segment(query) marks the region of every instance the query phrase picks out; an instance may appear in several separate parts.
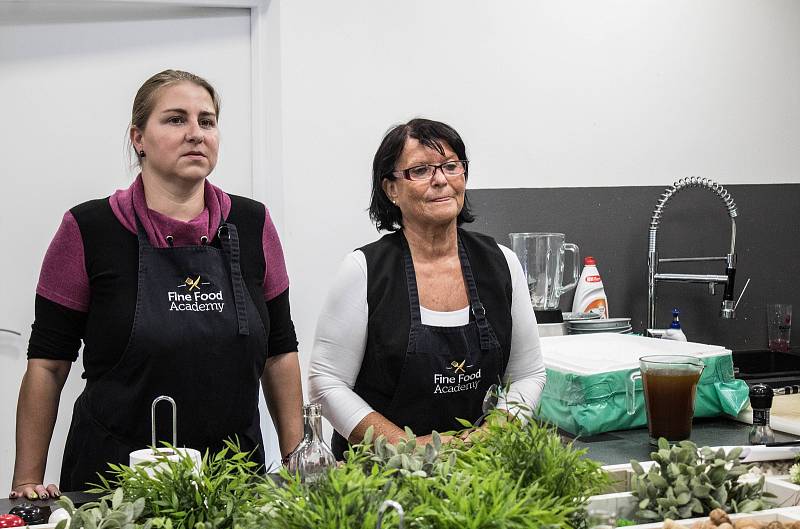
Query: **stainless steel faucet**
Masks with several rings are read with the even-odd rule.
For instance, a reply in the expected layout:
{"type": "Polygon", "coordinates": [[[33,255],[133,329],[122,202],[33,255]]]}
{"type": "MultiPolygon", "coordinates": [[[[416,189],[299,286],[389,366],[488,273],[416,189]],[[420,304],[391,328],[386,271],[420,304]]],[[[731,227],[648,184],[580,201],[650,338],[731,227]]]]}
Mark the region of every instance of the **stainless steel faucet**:
{"type": "Polygon", "coordinates": [[[651,336],[660,336],[663,332],[656,328],[656,302],[655,287],[657,282],[707,283],[710,292],[713,296],[717,283],[725,286],[719,317],[732,320],[735,316],[733,296],[736,267],[736,256],[735,251],[737,207],[733,199],[723,186],[707,178],[687,177],[677,181],[663,192],[652,214],[649,230],[648,265],[648,307],[647,334],[651,336]],[[658,228],[667,202],[680,191],[690,188],[705,188],[716,194],[724,203],[731,221],[731,234],[730,251],[726,256],[714,257],[659,258],[656,245],[658,228]],[[678,262],[697,262],[700,261],[726,261],[725,275],[699,274],[659,273],[658,268],[661,263],[678,262]]]}

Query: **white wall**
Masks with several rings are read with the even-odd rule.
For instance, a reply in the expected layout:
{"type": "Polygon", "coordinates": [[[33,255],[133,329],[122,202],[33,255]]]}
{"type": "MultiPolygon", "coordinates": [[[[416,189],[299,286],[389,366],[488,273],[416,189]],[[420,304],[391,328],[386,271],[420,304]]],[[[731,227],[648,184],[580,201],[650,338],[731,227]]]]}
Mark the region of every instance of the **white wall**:
{"type": "MultiPolygon", "coordinates": [[[[262,11],[267,29],[266,71],[268,174],[254,175],[256,194],[276,212],[292,283],[292,304],[304,364],[308,361],[316,318],[333,272],[345,253],[378,237],[367,218],[371,157],[388,126],[420,115],[446,121],[463,133],[472,162],[471,188],[566,186],[663,185],[690,174],[713,177],[727,184],[800,182],[800,3],[790,0],[577,0],[568,2],[536,0],[271,0],[262,11]]],[[[167,50],[174,44],[184,67],[207,73],[223,95],[223,156],[217,175],[248,171],[249,142],[231,129],[232,115],[247,121],[248,79],[239,60],[247,55],[246,17],[210,21],[199,31],[183,31],[171,24],[143,34],[136,26],[154,17],[131,5],[123,18],[100,9],[94,14],[65,7],[55,19],[42,21],[42,10],[19,22],[19,10],[33,9],[30,3],[11,3],[18,20],[0,11],[0,87],[6,119],[0,130],[4,192],[17,198],[17,188],[48,200],[28,207],[33,224],[9,229],[10,219],[0,221],[0,245],[6,253],[22,234],[27,237],[25,252],[38,264],[13,270],[1,268],[3,297],[11,293],[29,304],[2,306],[0,325],[26,330],[32,318],[31,301],[40,258],[63,210],[86,197],[105,194],[127,182],[121,171],[122,138],[132,91],[144,75],[175,61],[167,50]],[[74,126],[87,118],[103,127],[76,141],[74,126]],[[15,182],[43,175],[59,176],[53,187],[15,182]],[[92,80],[99,64],[107,75],[85,95],[77,90],[92,80]],[[88,37],[99,33],[109,40],[103,48],[90,44],[88,37]],[[87,163],[109,172],[86,174],[87,163]],[[44,125],[29,124],[28,108],[44,125]],[[21,31],[32,31],[36,38],[20,40],[21,31]],[[66,81],[71,74],[83,81],[74,86],[66,81]]],[[[24,358],[24,343],[0,341],[3,354],[24,358]]],[[[247,184],[220,181],[233,192],[248,194],[247,184]]],[[[9,458],[8,440],[1,438],[0,462],[9,458]]]]}
{"type": "Polygon", "coordinates": [[[345,253],[378,237],[367,218],[371,159],[387,127],[419,115],[450,122],[464,136],[472,164],[469,185],[474,188],[581,186],[667,185],[682,176],[703,175],[727,184],[800,182],[800,3],[793,0],[648,0],[635,2],[619,0],[537,1],[393,0],[281,1],[280,23],[283,164],[285,221],[283,234],[292,284],[292,300],[304,361],[308,360],[316,318],[335,269],[345,253]]]}
{"type": "MultiPolygon", "coordinates": [[[[232,193],[251,194],[250,10],[95,5],[90,7],[0,2],[0,99],[3,103],[3,124],[0,128],[0,180],[3,200],[0,209],[0,327],[15,329],[24,335],[20,338],[0,333],[0,400],[5,403],[0,414],[0,495],[10,483],[14,459],[14,416],[17,393],[25,364],[27,343],[33,316],[34,295],[41,259],[65,211],[80,202],[111,194],[115,189],[129,186],[133,176],[125,162],[124,142],[134,93],[147,77],[168,67],[182,68],[206,76],[222,93],[220,162],[211,180],[232,193]]],[[[56,483],[73,402],[83,387],[81,360],[74,365],[64,394],[48,461],[47,479],[56,483]]],[[[179,420],[197,420],[189,416],[179,416],[179,420]]]]}

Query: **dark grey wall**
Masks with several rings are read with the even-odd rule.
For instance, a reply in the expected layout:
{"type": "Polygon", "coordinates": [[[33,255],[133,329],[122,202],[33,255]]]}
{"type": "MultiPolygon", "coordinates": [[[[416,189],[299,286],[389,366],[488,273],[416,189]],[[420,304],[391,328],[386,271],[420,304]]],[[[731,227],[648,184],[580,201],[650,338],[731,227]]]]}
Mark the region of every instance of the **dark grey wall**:
{"type": "MultiPolygon", "coordinates": [[[[509,232],[563,232],[568,241],[579,245],[582,256],[596,257],[608,298],[611,317],[630,316],[636,332],[644,329],[647,313],[647,250],[649,221],[654,207],[664,187],[609,187],[603,188],[544,188],[469,190],[469,199],[478,218],[468,229],[486,233],[509,247],[509,232]]],[[[661,328],[668,324],[672,307],[680,307],[682,324],[689,340],[722,345],[736,350],[766,347],[765,303],[793,303],[795,312],[800,310],[800,202],[800,184],[726,186],[738,206],[736,251],[738,258],[735,295],[737,299],[748,277],[752,279],[732,321],[717,317],[723,292],[720,286],[712,297],[704,284],[658,283],[657,288],[657,322],[661,328]]],[[[682,191],[668,202],[659,232],[658,249],[660,257],[716,256],[726,254],[730,243],[730,220],[721,200],[706,189],[690,189],[682,191]]],[[[724,274],[724,262],[661,264],[662,271],[724,274]]],[[[562,296],[561,310],[570,310],[573,291],[562,296]]],[[[792,335],[793,350],[799,349],[797,324],[792,335]]]]}

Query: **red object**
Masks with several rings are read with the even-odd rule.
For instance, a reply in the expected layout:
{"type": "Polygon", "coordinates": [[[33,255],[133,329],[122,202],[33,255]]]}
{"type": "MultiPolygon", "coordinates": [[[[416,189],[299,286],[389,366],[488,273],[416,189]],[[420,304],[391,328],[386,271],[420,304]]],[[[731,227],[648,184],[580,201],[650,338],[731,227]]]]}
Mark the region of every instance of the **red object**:
{"type": "Polygon", "coordinates": [[[599,275],[593,275],[589,276],[586,276],[586,282],[590,283],[599,282],[601,281],[601,279],[599,275]]]}
{"type": "Polygon", "coordinates": [[[588,256],[584,258],[584,265],[589,265],[594,266],[596,265],[596,261],[593,256],[588,256]]]}
{"type": "Polygon", "coordinates": [[[0,528],[21,527],[26,525],[25,521],[20,517],[16,515],[10,514],[2,514],[0,517],[0,528]]]}

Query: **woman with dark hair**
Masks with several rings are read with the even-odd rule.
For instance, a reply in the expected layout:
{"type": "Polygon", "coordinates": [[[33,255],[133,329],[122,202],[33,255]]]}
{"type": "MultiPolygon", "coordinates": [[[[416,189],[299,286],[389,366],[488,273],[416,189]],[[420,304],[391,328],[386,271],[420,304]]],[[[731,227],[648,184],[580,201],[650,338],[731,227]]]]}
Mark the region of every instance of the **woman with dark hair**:
{"type": "MultiPolygon", "coordinates": [[[[160,395],[170,395],[178,406],[177,438],[182,446],[214,451],[222,448],[224,439],[234,439],[261,465],[265,460],[258,408],[260,386],[277,429],[282,455],[291,451],[302,437],[302,396],[296,339],[289,306],[287,275],[278,234],[263,203],[228,194],[207,181],[217,162],[219,147],[219,97],[208,81],[186,71],[166,70],[149,78],[135,94],[129,131],[130,145],[141,171],[129,188],[82,204],[67,211],[45,257],[36,291],[35,316],[28,351],[28,362],[18,400],[15,468],[10,498],[44,499],[61,494],[57,485],[43,482],[49,446],[64,384],[83,341],[84,390],[75,403],[61,469],[60,490],[82,490],[99,481],[96,473],[108,470],[108,463],[128,464],[130,452],[151,445],[151,402],[160,395]]],[[[158,416],[158,432],[166,437],[171,429],[168,411],[158,416]]]]}
{"type": "Polygon", "coordinates": [[[310,399],[322,404],[323,411],[336,430],[332,443],[335,455],[341,459],[348,442],[360,442],[369,426],[392,443],[405,436],[404,426],[409,428],[426,443],[431,433],[460,428],[456,417],[474,421],[481,415],[484,397],[493,384],[510,384],[509,392],[499,406],[515,414],[514,402],[535,407],[546,380],[535,319],[523,271],[514,253],[489,237],[461,229],[460,225],[473,221],[466,196],[468,162],[463,141],[453,128],[440,122],[418,118],[388,131],[373,160],[370,214],[378,229],[392,232],[346,256],[318,321],[309,377],[310,399]]]}

